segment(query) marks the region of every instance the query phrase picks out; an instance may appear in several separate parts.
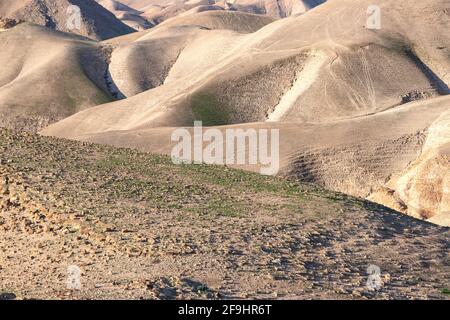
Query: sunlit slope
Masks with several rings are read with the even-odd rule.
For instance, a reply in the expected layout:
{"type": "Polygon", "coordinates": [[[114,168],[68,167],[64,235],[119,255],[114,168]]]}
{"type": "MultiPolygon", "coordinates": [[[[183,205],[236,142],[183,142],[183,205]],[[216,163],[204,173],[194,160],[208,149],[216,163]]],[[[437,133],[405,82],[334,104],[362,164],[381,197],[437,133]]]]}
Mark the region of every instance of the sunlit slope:
{"type": "Polygon", "coordinates": [[[107,68],[103,51],[97,44],[81,37],[57,32],[39,26],[23,23],[14,28],[0,33],[0,43],[2,47],[0,54],[0,63],[2,67],[0,74],[0,126],[31,131],[39,130],[49,124],[67,117],[81,110],[113,100],[108,94],[104,78],[104,73],[107,68]]]}
{"type": "MultiPolygon", "coordinates": [[[[200,30],[177,55],[176,62],[172,65],[163,85],[123,101],[99,107],[66,120],[61,127],[75,134],[158,126],[188,125],[196,118],[203,118],[192,110],[196,95],[207,96],[214,102],[213,109],[220,109],[224,117],[217,120],[223,123],[240,123],[269,120],[319,123],[371,114],[392,108],[416,98],[430,98],[448,93],[445,70],[450,68],[448,53],[449,36],[447,32],[450,20],[445,19],[445,2],[428,1],[412,8],[424,16],[420,21],[421,33],[413,32],[406,25],[414,25],[419,21],[401,13],[405,4],[387,0],[379,2],[383,13],[382,30],[370,30],[365,28],[369,1],[330,1],[301,16],[284,19],[270,24],[254,33],[244,35],[216,30],[200,30]],[[80,132],[70,124],[81,122],[92,124],[85,125],[80,132]],[[427,34],[432,35],[436,42],[431,43],[422,39],[427,34]],[[106,121],[99,126],[95,121],[100,113],[106,121]],[[441,27],[437,28],[433,19],[437,19],[441,27]]],[[[161,39],[171,31],[161,31],[161,39]]]]}

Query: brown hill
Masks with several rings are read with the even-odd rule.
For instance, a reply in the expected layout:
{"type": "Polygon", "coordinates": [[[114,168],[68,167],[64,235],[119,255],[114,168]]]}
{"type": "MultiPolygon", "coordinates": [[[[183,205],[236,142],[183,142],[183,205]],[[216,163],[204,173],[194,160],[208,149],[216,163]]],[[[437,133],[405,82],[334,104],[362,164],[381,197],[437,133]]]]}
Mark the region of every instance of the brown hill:
{"type": "Polygon", "coordinates": [[[74,33],[101,40],[119,36],[136,31],[124,24],[111,13],[93,0],[16,0],[12,1],[8,0],[0,0],[0,17],[9,18],[14,18],[48,27],[56,30],[74,33]],[[80,24],[78,27],[72,19],[80,12],[80,24]],[[72,6],[77,6],[80,11],[71,10],[72,6]]]}
{"type": "MultiPolygon", "coordinates": [[[[310,180],[333,189],[361,196],[367,196],[396,173],[400,174],[421,152],[421,141],[429,135],[427,129],[448,107],[448,100],[438,97],[448,94],[450,59],[450,37],[446,31],[450,26],[446,1],[400,2],[386,0],[379,3],[383,16],[381,30],[367,29],[367,10],[371,1],[329,1],[303,15],[274,22],[249,35],[220,30],[199,30],[189,26],[184,33],[178,32],[186,42],[173,57],[160,85],[150,90],[139,93],[143,88],[134,89],[134,95],[125,100],[100,106],[81,112],[46,129],[43,134],[79,139],[116,143],[118,135],[138,139],[123,139],[131,145],[150,150],[152,135],[160,136],[159,131],[170,133],[164,129],[151,129],[156,127],[191,126],[193,120],[203,120],[205,125],[238,124],[269,121],[282,128],[290,128],[282,122],[297,122],[294,137],[304,130],[336,126],[337,130],[332,138],[324,132],[324,146],[317,146],[319,153],[310,155],[289,139],[283,142],[286,146],[288,162],[294,171],[306,172],[317,169],[321,174],[310,174],[310,180]],[[314,163],[311,170],[301,159],[304,152],[306,159],[325,157],[337,165],[314,163]],[[405,147],[404,156],[400,159],[390,145],[396,142],[405,147]],[[328,141],[344,144],[337,155],[335,148],[329,148],[328,141]],[[355,152],[361,155],[359,170],[354,170],[355,152]],[[348,128],[358,122],[365,126],[358,126],[364,134],[348,128]],[[151,132],[144,141],[137,138],[143,132],[151,132]],[[375,166],[370,159],[379,154],[380,162],[375,166]],[[380,128],[390,135],[379,138],[380,128]],[[414,8],[410,15],[402,14],[408,8],[414,8]],[[350,176],[342,176],[342,172],[349,172],[350,176]],[[299,152],[293,159],[292,151],[299,152]],[[411,115],[400,121],[405,114],[411,115]]],[[[164,29],[147,35],[153,40],[162,39],[172,31],[164,29]]],[[[314,133],[310,134],[305,145],[315,142],[314,133]]],[[[410,202],[404,195],[402,202],[410,202]]]]}
{"type": "Polygon", "coordinates": [[[134,29],[139,31],[144,30],[155,26],[149,21],[142,16],[143,12],[134,9],[118,1],[114,0],[102,0],[97,2],[111,12],[120,20],[127,25],[134,29]]]}

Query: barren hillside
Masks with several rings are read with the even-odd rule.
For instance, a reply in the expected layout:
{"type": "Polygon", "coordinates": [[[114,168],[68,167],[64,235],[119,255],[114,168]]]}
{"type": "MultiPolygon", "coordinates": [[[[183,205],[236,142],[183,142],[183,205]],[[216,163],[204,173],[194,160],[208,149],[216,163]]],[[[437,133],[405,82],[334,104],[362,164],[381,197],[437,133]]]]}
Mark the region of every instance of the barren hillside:
{"type": "Polygon", "coordinates": [[[22,23],[15,27],[4,31],[0,33],[0,42],[2,46],[0,53],[0,62],[2,66],[0,74],[0,126],[10,128],[36,132],[49,124],[67,117],[81,110],[114,100],[114,90],[108,87],[105,77],[108,73],[108,66],[107,62],[109,54],[106,48],[86,38],[71,34],[63,33],[27,23],[22,23]]]}
{"type": "Polygon", "coordinates": [[[150,28],[154,26],[154,24],[142,16],[143,12],[134,9],[122,3],[115,0],[102,0],[97,2],[112,13],[120,20],[132,28],[139,31],[144,30],[150,28]]]}
{"type": "MultiPolygon", "coordinates": [[[[254,16],[237,19],[243,13],[236,13],[233,21],[228,11],[209,11],[173,18],[150,30],[116,39],[111,66],[112,77],[128,99],[85,110],[43,130],[42,134],[139,148],[146,151],[157,152],[171,150],[153,142],[155,136],[162,142],[160,131],[170,135],[170,130],[161,127],[192,126],[193,120],[202,120],[205,125],[231,125],[240,124],[244,127],[262,127],[268,122],[297,138],[281,140],[285,169],[299,179],[313,182],[334,190],[365,197],[381,191],[381,195],[373,198],[398,210],[427,219],[440,214],[438,221],[448,221],[448,203],[448,189],[437,186],[430,200],[423,192],[412,191],[413,196],[407,196],[400,185],[393,187],[389,181],[408,171],[408,166],[422,154],[422,148],[433,122],[449,107],[446,96],[449,92],[450,49],[448,5],[447,1],[400,2],[385,0],[378,2],[383,17],[381,30],[366,28],[367,10],[371,1],[328,1],[302,15],[279,20],[261,27],[261,21],[254,16]],[[235,32],[249,21],[254,21],[257,31],[235,32]],[[335,128],[333,136],[323,130],[330,127],[335,128]],[[192,24],[185,21],[199,21],[199,25],[192,24]],[[402,14],[411,8],[409,16],[402,14]],[[146,139],[137,138],[143,133],[146,139]],[[361,131],[354,130],[355,123],[361,131]],[[314,138],[323,134],[323,139],[314,138]]],[[[435,168],[429,161],[426,173],[450,168],[447,154],[435,168]]],[[[440,134],[441,145],[448,143],[449,137],[440,134]]]]}
{"type": "Polygon", "coordinates": [[[113,14],[93,0],[0,0],[0,17],[5,18],[14,18],[19,20],[37,24],[61,31],[70,32],[90,37],[90,38],[101,40],[115,37],[135,31],[116,18],[113,14]],[[80,25],[73,19],[79,19],[80,25]]]}
{"type": "Polygon", "coordinates": [[[188,15],[195,12],[216,11],[216,10],[223,11],[242,12],[262,15],[276,19],[290,16],[303,14],[312,9],[324,3],[327,0],[300,0],[296,1],[288,0],[236,0],[228,1],[224,0],[220,1],[210,0],[169,1],[161,0],[125,0],[121,1],[111,0],[95,0],[114,14],[120,20],[137,30],[144,30],[175,17],[188,15]]]}
{"type": "Polygon", "coordinates": [[[0,0],[0,299],[448,299],[450,272],[450,4],[449,0],[297,0],[179,0],[0,0]],[[197,164],[175,163],[174,150],[182,144],[176,137],[180,131],[190,149],[182,153],[197,164]],[[78,288],[71,287],[69,270],[80,271],[78,288]],[[264,133],[277,134],[264,140],[264,133]],[[373,271],[378,270],[374,288],[373,271]]]}
{"type": "Polygon", "coordinates": [[[386,208],[363,200],[327,191],[309,184],[299,184],[280,179],[219,167],[194,165],[176,166],[167,157],[151,155],[132,150],[47,138],[29,134],[0,130],[0,262],[0,290],[3,296],[32,299],[141,298],[145,299],[204,298],[216,299],[245,298],[249,299],[268,298],[404,299],[409,298],[446,299],[450,277],[449,244],[449,229],[418,221],[386,208]],[[66,290],[67,268],[72,265],[82,269],[82,289],[77,291],[66,290]],[[369,264],[381,267],[382,289],[370,292],[367,284],[369,264]]]}

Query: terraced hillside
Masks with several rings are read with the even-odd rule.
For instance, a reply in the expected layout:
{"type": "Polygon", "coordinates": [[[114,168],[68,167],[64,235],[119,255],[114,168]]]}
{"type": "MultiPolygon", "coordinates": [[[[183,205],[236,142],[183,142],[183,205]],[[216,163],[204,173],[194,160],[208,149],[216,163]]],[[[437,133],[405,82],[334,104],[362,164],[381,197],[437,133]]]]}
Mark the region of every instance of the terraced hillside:
{"type": "Polygon", "coordinates": [[[0,296],[10,298],[142,298],[146,299],[203,298],[225,299],[230,298],[362,298],[415,298],[448,299],[450,272],[450,229],[416,220],[373,203],[305,184],[219,167],[199,165],[174,165],[166,156],[156,156],[131,150],[58,139],[0,129],[0,296]],[[82,269],[81,291],[66,290],[67,267],[75,265],[82,269]],[[366,285],[368,265],[378,265],[381,270],[379,290],[370,291],[366,285]]]}

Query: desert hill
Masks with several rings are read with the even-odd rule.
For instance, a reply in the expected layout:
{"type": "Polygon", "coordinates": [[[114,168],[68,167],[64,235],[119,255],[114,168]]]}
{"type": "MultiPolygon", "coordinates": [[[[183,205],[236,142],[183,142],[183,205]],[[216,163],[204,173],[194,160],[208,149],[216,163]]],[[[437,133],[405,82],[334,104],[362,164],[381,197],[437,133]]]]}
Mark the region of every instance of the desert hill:
{"type": "Polygon", "coordinates": [[[155,26],[149,21],[140,15],[144,13],[134,9],[118,1],[114,0],[101,0],[103,1],[96,1],[105,8],[112,13],[120,20],[132,28],[139,31],[144,30],[155,26]]]}
{"type": "Polygon", "coordinates": [[[37,24],[61,31],[70,32],[86,36],[95,39],[101,40],[115,37],[136,31],[129,27],[116,18],[113,14],[93,0],[0,0],[0,17],[7,18],[13,18],[24,21],[37,24]],[[79,27],[72,18],[79,14],[81,18],[79,27]],[[77,6],[80,12],[73,10],[71,6],[77,6]]]}
{"type": "Polygon", "coordinates": [[[130,97],[161,85],[166,81],[169,74],[182,53],[192,42],[207,39],[205,44],[209,44],[208,39],[213,33],[219,35],[227,35],[232,34],[228,30],[244,33],[253,32],[274,21],[267,17],[239,12],[221,11],[209,11],[172,18],[148,31],[114,39],[110,44],[118,46],[111,56],[110,71],[116,85],[125,96],[130,97]],[[130,37],[134,40],[129,42],[130,37]],[[218,30],[213,32],[210,30],[218,30]]]}
{"type": "Polygon", "coordinates": [[[449,229],[419,221],[373,203],[324,190],[309,184],[302,184],[221,167],[197,165],[175,166],[168,157],[151,155],[131,150],[43,137],[0,129],[0,248],[0,259],[2,263],[1,293],[5,296],[29,299],[182,299],[236,299],[310,298],[359,299],[447,299],[449,275],[448,265],[449,229]],[[66,290],[66,275],[69,265],[82,269],[82,289],[77,291],[66,290]],[[381,267],[381,288],[377,292],[367,289],[368,267],[373,264],[381,267]]]}
{"type": "Polygon", "coordinates": [[[213,1],[209,0],[28,0],[0,1],[0,277],[0,299],[448,299],[450,271],[450,44],[450,8],[448,0],[377,0],[264,0],[213,1]],[[271,164],[226,164],[219,159],[215,165],[176,163],[170,157],[176,143],[171,138],[177,128],[198,143],[198,128],[191,127],[196,119],[218,136],[215,153],[227,158],[222,139],[231,128],[238,139],[237,155],[258,156],[271,144],[271,164]],[[80,5],[82,17],[80,30],[67,30],[67,5],[80,5]],[[247,155],[255,130],[278,130],[280,140],[262,141],[247,155]],[[81,271],[81,290],[67,289],[69,268],[81,271]],[[380,268],[379,286],[374,291],[368,281],[374,269],[380,268]]]}
{"type": "Polygon", "coordinates": [[[297,1],[287,0],[264,0],[266,1],[252,0],[218,1],[210,0],[169,1],[153,0],[124,0],[120,2],[115,0],[96,0],[102,5],[116,15],[116,17],[137,30],[142,30],[161,23],[171,18],[195,12],[201,12],[213,10],[219,10],[236,11],[262,15],[276,19],[296,15],[302,14],[324,3],[326,0],[301,0],[297,1]]]}
{"type": "MultiPolygon", "coordinates": [[[[392,108],[414,99],[432,97],[448,93],[446,70],[450,68],[449,58],[445,54],[449,49],[439,49],[427,41],[423,35],[433,33],[436,41],[444,44],[450,41],[446,30],[450,21],[438,16],[443,27],[436,30],[435,25],[425,18],[420,32],[403,26],[414,22],[399,20],[399,11],[404,6],[391,1],[385,1],[384,28],[378,31],[365,29],[367,1],[358,2],[358,5],[344,5],[340,11],[336,10],[336,2],[330,1],[318,7],[307,14],[274,22],[253,33],[243,35],[214,30],[192,40],[185,46],[170,70],[164,84],[156,90],[151,90],[129,99],[95,109],[97,114],[102,107],[108,117],[120,119],[120,111],[111,114],[110,108],[122,109],[129,104],[128,113],[133,115],[134,123],[122,121],[113,129],[126,129],[143,124],[153,126],[153,118],[158,114],[157,126],[189,125],[195,116],[190,109],[192,96],[196,94],[210,94],[228,114],[228,119],[221,119],[227,123],[235,123],[286,120],[300,122],[316,123],[367,115],[392,108]],[[148,119],[146,111],[141,118],[139,114],[141,108],[154,110],[148,119]],[[301,30],[314,30],[307,33],[301,30]],[[340,12],[333,15],[328,12],[340,12]],[[319,105],[316,101],[325,101],[319,105]]],[[[429,1],[430,5],[436,10],[429,13],[431,18],[445,6],[444,2],[438,3],[429,1]]],[[[419,6],[417,10],[427,11],[419,6]]]]}
{"type": "MultiPolygon", "coordinates": [[[[446,172],[450,166],[447,152],[448,103],[450,59],[450,37],[446,31],[450,26],[446,1],[401,2],[385,0],[378,3],[382,14],[381,29],[370,29],[367,25],[369,1],[326,1],[306,13],[274,21],[270,17],[229,10],[201,10],[201,6],[215,5],[195,2],[195,9],[168,19],[151,29],[119,37],[100,43],[22,23],[0,34],[9,47],[0,54],[2,61],[12,61],[1,76],[2,126],[19,129],[37,130],[46,127],[41,134],[110,144],[166,154],[170,152],[170,133],[176,125],[190,127],[195,119],[212,126],[268,127],[279,128],[285,136],[281,142],[282,174],[318,184],[329,189],[371,199],[416,217],[448,225],[448,193],[446,172]],[[21,40],[27,32],[39,32],[29,43],[21,40]],[[67,90],[70,71],[75,73],[76,85],[67,90]],[[41,84],[43,90],[25,90],[31,82],[41,84]],[[43,53],[47,46],[56,48],[51,56],[43,53]],[[410,16],[402,14],[412,8],[410,16]]],[[[127,7],[114,7],[136,13],[146,11],[137,4],[123,2],[127,7]]]]}
{"type": "Polygon", "coordinates": [[[240,32],[251,32],[272,21],[270,18],[242,13],[228,12],[219,15],[199,12],[200,19],[196,22],[188,17],[174,18],[182,21],[179,23],[192,28],[184,27],[185,31],[180,33],[175,24],[162,25],[148,33],[138,34],[136,41],[122,45],[95,42],[72,34],[62,33],[46,28],[26,23],[11,27],[0,33],[0,41],[5,44],[5,49],[0,54],[0,59],[5,66],[0,75],[1,126],[5,127],[36,132],[49,124],[67,117],[86,108],[98,105],[147,90],[162,84],[178,54],[191,38],[195,38],[207,29],[228,29],[239,28],[240,32]],[[31,84],[39,83],[39,90],[26,90],[31,84]],[[47,54],[50,47],[52,54],[47,54]]]}
{"type": "MultiPolygon", "coordinates": [[[[288,139],[285,143],[287,164],[300,180],[306,174],[308,180],[335,190],[366,197],[390,180],[394,174],[399,174],[418,158],[429,133],[428,129],[448,107],[448,99],[442,97],[449,93],[447,72],[450,68],[449,49],[450,37],[446,31],[450,26],[446,1],[425,1],[415,5],[410,1],[398,2],[387,0],[378,2],[383,16],[381,29],[368,29],[366,24],[369,1],[348,1],[329,1],[302,15],[275,21],[252,33],[239,33],[227,30],[199,30],[194,26],[175,25],[168,28],[164,27],[170,20],[131,43],[125,41],[117,53],[124,52],[126,58],[131,56],[127,50],[139,43],[139,50],[167,47],[162,56],[171,58],[161,63],[148,64],[147,68],[124,68],[126,73],[116,72],[118,82],[127,94],[128,99],[95,107],[77,114],[47,128],[43,133],[67,138],[116,143],[118,136],[135,137],[146,131],[159,137],[159,127],[191,126],[194,120],[203,120],[205,125],[224,125],[271,122],[283,130],[290,123],[296,123],[293,136],[300,137],[301,128],[319,130],[332,126],[338,128],[334,136],[339,138],[354,133],[342,141],[339,157],[328,148],[327,140],[337,143],[334,138],[325,137],[313,158],[329,157],[336,165],[330,167],[326,161],[313,164],[311,168],[299,159],[310,157],[302,147],[288,139]],[[363,123],[374,131],[364,130],[364,134],[348,129],[355,123],[363,123]],[[129,79],[141,79],[154,74],[162,76],[143,85],[129,79]],[[390,145],[395,141],[404,147],[404,155],[398,155],[390,145]],[[390,134],[379,139],[379,127],[390,134]],[[169,42],[174,27],[179,38],[169,42]],[[408,8],[414,8],[410,16],[402,14],[408,8]],[[354,151],[361,155],[362,159],[355,161],[354,151]],[[376,166],[372,163],[375,155],[380,157],[376,166]],[[352,172],[350,180],[342,172],[352,172]],[[353,170],[356,162],[361,170],[353,170]],[[310,170],[322,172],[311,175],[310,170]],[[354,180],[361,183],[352,186],[354,180]],[[164,70],[156,68],[167,65],[164,70]]],[[[398,205],[392,206],[417,216],[417,203],[409,203],[412,197],[404,195],[395,198],[398,205]]],[[[429,219],[441,202],[446,207],[438,212],[448,212],[445,196],[433,197],[432,213],[422,214],[429,219]]],[[[146,135],[145,145],[127,138],[129,145],[152,151],[149,146],[153,136],[146,135]]],[[[438,168],[449,168],[446,157],[438,168]]],[[[208,11],[208,15],[221,14],[227,11],[208,11]]],[[[305,140],[314,142],[315,131],[305,140]]],[[[441,138],[444,146],[449,140],[444,134],[441,138]]],[[[194,13],[191,17],[206,13],[194,13]]]]}
{"type": "Polygon", "coordinates": [[[297,1],[289,0],[267,0],[263,1],[255,0],[237,0],[233,1],[226,1],[230,9],[261,14],[276,18],[283,18],[295,15],[303,14],[319,5],[323,4],[327,0],[301,0],[297,1]]]}
{"type": "Polygon", "coordinates": [[[2,46],[0,53],[0,63],[2,67],[0,74],[0,126],[29,131],[38,131],[49,124],[67,117],[86,108],[114,100],[114,98],[105,78],[108,68],[107,62],[109,53],[101,45],[86,38],[71,34],[58,32],[47,28],[27,23],[22,23],[13,28],[0,32],[0,42],[2,46]]]}

